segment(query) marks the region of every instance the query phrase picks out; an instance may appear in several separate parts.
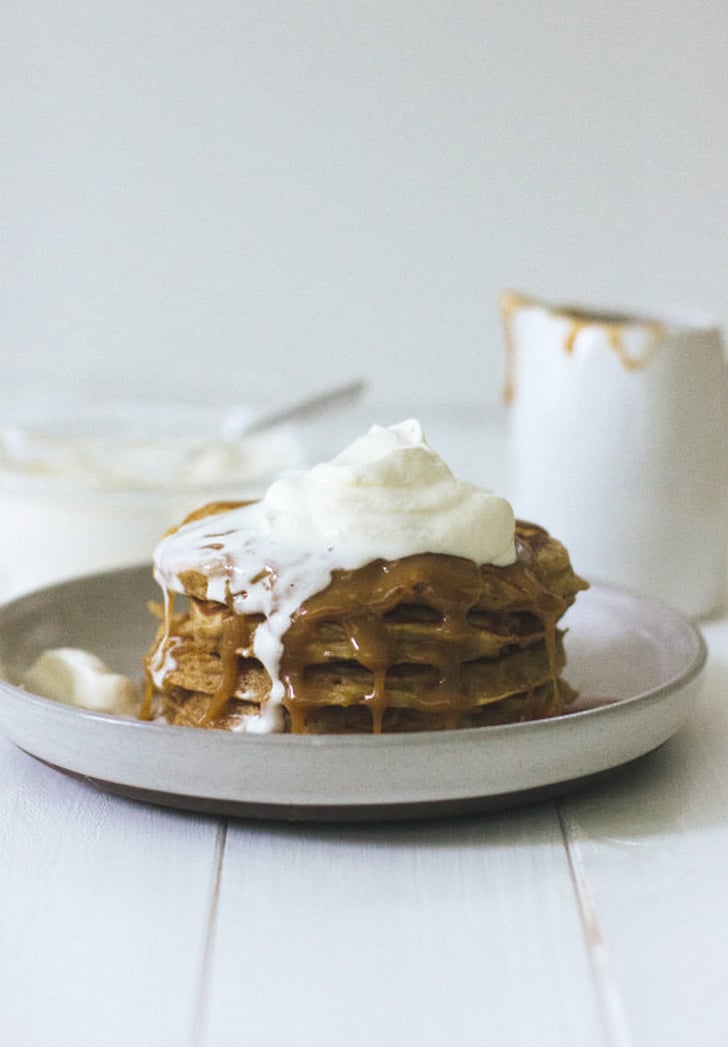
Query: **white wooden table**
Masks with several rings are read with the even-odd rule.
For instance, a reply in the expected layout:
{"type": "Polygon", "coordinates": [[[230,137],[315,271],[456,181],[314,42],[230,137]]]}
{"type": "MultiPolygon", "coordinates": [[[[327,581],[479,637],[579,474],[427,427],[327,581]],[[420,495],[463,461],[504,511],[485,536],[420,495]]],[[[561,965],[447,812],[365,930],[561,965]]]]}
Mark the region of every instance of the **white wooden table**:
{"type": "Polygon", "coordinates": [[[690,724],[663,748],[601,783],[562,799],[502,813],[446,821],[366,826],[313,826],[247,822],[179,813],[108,796],[33,761],[0,736],[0,1044],[14,1047],[315,1047],[483,1045],[529,1047],[718,1047],[728,1040],[728,626],[728,617],[703,626],[710,651],[705,693],[690,724]]]}

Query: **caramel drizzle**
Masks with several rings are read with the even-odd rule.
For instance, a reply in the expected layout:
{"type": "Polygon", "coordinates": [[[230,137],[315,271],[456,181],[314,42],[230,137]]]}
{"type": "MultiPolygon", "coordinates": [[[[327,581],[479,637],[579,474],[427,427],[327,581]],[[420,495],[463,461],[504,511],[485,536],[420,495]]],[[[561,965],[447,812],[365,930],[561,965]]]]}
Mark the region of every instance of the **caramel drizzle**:
{"type": "Polygon", "coordinates": [[[238,656],[248,648],[250,641],[250,630],[247,618],[229,612],[223,621],[219,653],[222,666],[222,673],[220,681],[210,701],[203,720],[203,725],[208,725],[222,713],[229,700],[234,696],[238,684],[239,672],[238,656]]]}
{"type": "Polygon", "coordinates": [[[163,620],[157,643],[149,654],[144,660],[144,675],[145,679],[144,696],[137,718],[141,720],[151,720],[154,714],[153,709],[153,703],[156,686],[154,679],[155,672],[163,666],[170,650],[172,621],[176,594],[164,588],[164,607],[163,620]]]}
{"type": "Polygon", "coordinates": [[[155,691],[155,686],[150,677],[148,670],[145,667],[145,678],[144,695],[142,704],[137,715],[138,720],[150,721],[153,717],[153,702],[155,691]]]}
{"type": "Polygon", "coordinates": [[[516,379],[515,370],[516,372],[515,359],[516,355],[514,321],[515,313],[519,307],[529,304],[527,299],[510,290],[501,294],[499,303],[505,349],[505,370],[503,394],[504,403],[509,406],[515,398],[516,379]]]}
{"type": "MultiPolygon", "coordinates": [[[[521,544],[520,561],[507,568],[480,566],[463,559],[428,554],[390,563],[380,560],[354,571],[337,571],[327,589],[306,601],[296,614],[286,635],[280,672],[286,690],[283,700],[293,734],[304,732],[309,712],[332,703],[329,695],[317,693],[315,684],[306,679],[306,667],[322,658],[319,626],[328,619],[342,625],[351,660],[370,672],[372,680],[371,688],[352,702],[370,710],[372,734],[382,733],[384,715],[390,705],[386,674],[399,660],[412,665],[412,656],[404,656],[384,616],[401,604],[416,601],[439,612],[441,619],[431,638],[419,644],[420,664],[432,667],[440,674],[434,692],[408,695],[410,708],[425,712],[444,713],[448,726],[455,726],[459,714],[479,708],[477,696],[469,698],[462,683],[462,663],[482,657],[481,632],[467,620],[471,611],[483,608],[495,578],[499,587],[505,582],[513,589],[507,613],[530,612],[541,622],[553,696],[551,707],[557,713],[562,705],[558,686],[557,623],[569,602],[545,590],[529,566],[530,550],[521,544]]],[[[229,612],[224,621],[220,649],[222,672],[219,684],[210,701],[204,723],[210,725],[222,714],[228,701],[234,696],[239,680],[239,657],[252,643],[247,619],[229,612]]],[[[531,540],[537,542],[540,529],[531,527],[531,540]]]]}
{"type": "Polygon", "coordinates": [[[514,401],[516,393],[517,349],[515,335],[515,315],[519,308],[538,306],[546,308],[550,315],[568,320],[569,326],[564,338],[563,348],[566,354],[573,355],[577,338],[580,332],[587,327],[600,327],[606,334],[608,343],[614,351],[625,370],[635,372],[647,366],[665,337],[666,329],[664,325],[655,321],[606,320],[596,316],[581,316],[574,310],[555,306],[550,307],[515,292],[502,292],[499,303],[503,328],[505,351],[505,373],[503,395],[504,402],[509,405],[514,401]],[[626,329],[635,322],[649,329],[651,337],[643,352],[637,355],[630,353],[625,344],[626,329]]]}
{"type": "MultiPolygon", "coordinates": [[[[600,325],[606,333],[609,344],[614,349],[621,364],[626,370],[635,371],[642,369],[648,364],[665,335],[665,329],[663,325],[655,323],[650,324],[651,339],[641,355],[634,355],[629,353],[624,343],[625,325],[617,323],[602,323],[600,325]]],[[[576,340],[582,329],[594,325],[593,321],[573,319],[564,341],[564,349],[567,354],[573,354],[576,340]]]]}
{"type": "MultiPolygon", "coordinates": [[[[417,557],[391,564],[379,560],[356,571],[336,571],[328,589],[309,600],[294,619],[287,638],[285,658],[287,693],[284,703],[291,717],[293,731],[302,729],[308,712],[315,707],[328,704],[326,697],[316,697],[303,674],[292,667],[308,662],[317,645],[318,623],[329,618],[340,622],[344,627],[353,660],[372,674],[372,687],[360,700],[370,710],[373,733],[381,733],[384,715],[389,705],[387,690],[387,672],[402,656],[395,637],[382,617],[404,602],[408,602],[422,585],[422,580],[414,567],[417,557]]],[[[435,665],[441,674],[436,700],[420,697],[411,697],[411,707],[427,711],[447,708],[452,699],[453,663],[464,655],[464,639],[457,640],[450,608],[434,598],[434,590],[446,591],[453,588],[452,584],[439,586],[430,579],[427,584],[426,602],[442,613],[438,641],[420,652],[424,662],[435,665]],[[453,647],[446,641],[448,634],[453,647]]],[[[464,616],[474,597],[474,587],[464,579],[458,602],[463,618],[463,634],[472,631],[464,624],[464,616]]],[[[430,567],[439,560],[446,571],[448,558],[427,557],[430,567]]],[[[471,564],[472,571],[477,572],[476,564],[471,564]]],[[[456,561],[467,566],[469,561],[456,561]]]]}

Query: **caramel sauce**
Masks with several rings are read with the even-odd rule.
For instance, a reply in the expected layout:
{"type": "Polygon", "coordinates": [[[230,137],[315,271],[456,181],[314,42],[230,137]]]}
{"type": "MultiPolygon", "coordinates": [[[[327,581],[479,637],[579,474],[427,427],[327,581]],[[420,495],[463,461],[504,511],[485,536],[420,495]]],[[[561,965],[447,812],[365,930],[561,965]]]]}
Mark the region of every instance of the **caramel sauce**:
{"type": "Polygon", "coordinates": [[[503,399],[506,405],[510,405],[515,397],[515,363],[516,353],[515,342],[514,319],[517,309],[530,303],[528,299],[512,291],[506,291],[501,294],[499,304],[503,331],[505,350],[505,373],[503,395],[503,399]]]}
{"type": "MultiPolygon", "coordinates": [[[[469,694],[463,683],[463,665],[482,658],[481,629],[476,625],[478,608],[492,617],[494,601],[499,601],[508,614],[528,613],[541,623],[554,697],[553,707],[560,707],[556,650],[557,623],[569,602],[545,590],[531,566],[542,530],[529,524],[529,543],[518,542],[518,562],[506,567],[480,566],[466,559],[427,553],[394,561],[377,560],[359,569],[334,571],[329,587],[305,601],[295,614],[285,635],[279,675],[285,686],[283,702],[293,734],[304,732],[309,712],[333,704],[330,693],[321,693],[320,682],[306,672],[313,665],[335,666],[322,643],[322,628],[331,622],[343,630],[350,657],[340,660],[342,674],[353,665],[365,669],[372,680],[369,689],[352,701],[369,709],[372,733],[380,733],[389,702],[388,677],[399,665],[410,671],[413,665],[434,670],[435,681],[408,695],[408,706],[421,712],[444,713],[452,727],[460,714],[479,707],[478,694],[469,694]],[[421,608],[425,607],[431,619],[423,630],[421,608]],[[415,612],[415,623],[408,621],[407,608],[415,612]]],[[[210,725],[222,712],[235,693],[239,670],[238,657],[251,643],[249,620],[228,610],[224,621],[220,649],[222,679],[208,706],[205,724],[210,725]]]]}
{"type": "Polygon", "coordinates": [[[145,678],[144,695],[142,704],[137,715],[137,719],[148,721],[152,719],[153,715],[153,711],[154,685],[150,677],[149,673],[145,670],[145,678]]]}
{"type": "Polygon", "coordinates": [[[154,675],[155,668],[163,664],[169,649],[171,628],[176,594],[165,589],[164,594],[163,626],[161,635],[151,652],[144,660],[144,668],[145,684],[143,701],[138,714],[138,720],[151,720],[153,716],[153,701],[155,688],[154,675]]]}
{"type": "Polygon", "coordinates": [[[250,638],[249,623],[247,617],[228,612],[224,618],[219,652],[222,665],[222,677],[218,686],[212,697],[203,722],[210,723],[219,716],[236,690],[238,678],[238,654],[249,646],[250,638]]]}
{"type": "Polygon", "coordinates": [[[588,327],[601,327],[624,369],[628,371],[638,371],[647,366],[665,336],[665,326],[657,321],[647,321],[614,314],[587,313],[575,308],[556,306],[546,306],[535,300],[511,291],[502,292],[499,303],[502,321],[505,347],[505,374],[503,396],[505,404],[512,404],[516,394],[516,359],[517,353],[514,317],[519,309],[536,306],[544,308],[552,316],[568,320],[569,324],[564,337],[563,348],[566,354],[573,355],[579,332],[588,327]],[[631,354],[625,344],[626,328],[636,324],[649,329],[651,337],[643,352],[638,355],[631,354]]]}

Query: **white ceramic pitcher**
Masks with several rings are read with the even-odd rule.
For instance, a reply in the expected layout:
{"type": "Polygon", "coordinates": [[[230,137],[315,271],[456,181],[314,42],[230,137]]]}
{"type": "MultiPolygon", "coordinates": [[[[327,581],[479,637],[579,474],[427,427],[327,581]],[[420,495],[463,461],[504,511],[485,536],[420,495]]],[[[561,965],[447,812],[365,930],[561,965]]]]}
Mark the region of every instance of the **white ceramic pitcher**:
{"type": "Polygon", "coordinates": [[[507,397],[510,403],[513,480],[511,496],[517,515],[540,523],[568,546],[576,570],[591,579],[617,583],[665,600],[694,618],[715,610],[724,598],[728,559],[728,374],[719,326],[707,320],[682,315],[634,316],[550,305],[508,292],[501,300],[508,357],[507,397]]]}

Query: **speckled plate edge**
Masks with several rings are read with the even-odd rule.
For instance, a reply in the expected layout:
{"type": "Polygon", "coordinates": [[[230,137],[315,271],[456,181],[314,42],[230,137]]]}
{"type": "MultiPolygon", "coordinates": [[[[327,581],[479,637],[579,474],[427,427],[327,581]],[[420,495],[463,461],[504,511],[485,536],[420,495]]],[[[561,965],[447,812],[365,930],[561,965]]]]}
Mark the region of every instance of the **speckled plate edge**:
{"type": "MultiPolygon", "coordinates": [[[[152,724],[62,706],[0,681],[0,725],[15,744],[35,758],[108,791],[135,799],[192,810],[247,817],[326,821],[427,817],[496,809],[557,795],[601,776],[659,747],[683,724],[700,692],[707,648],[698,629],[671,608],[620,589],[595,584],[569,612],[567,648],[579,679],[574,681],[588,701],[600,696],[602,704],[547,721],[458,731],[379,736],[249,736],[152,724]],[[616,694],[605,694],[605,681],[619,676],[616,694]]],[[[73,645],[93,650],[119,671],[134,672],[154,630],[146,605],[157,594],[147,564],[77,579],[26,595],[0,609],[0,659],[23,667],[46,646],[73,645]]]]}

